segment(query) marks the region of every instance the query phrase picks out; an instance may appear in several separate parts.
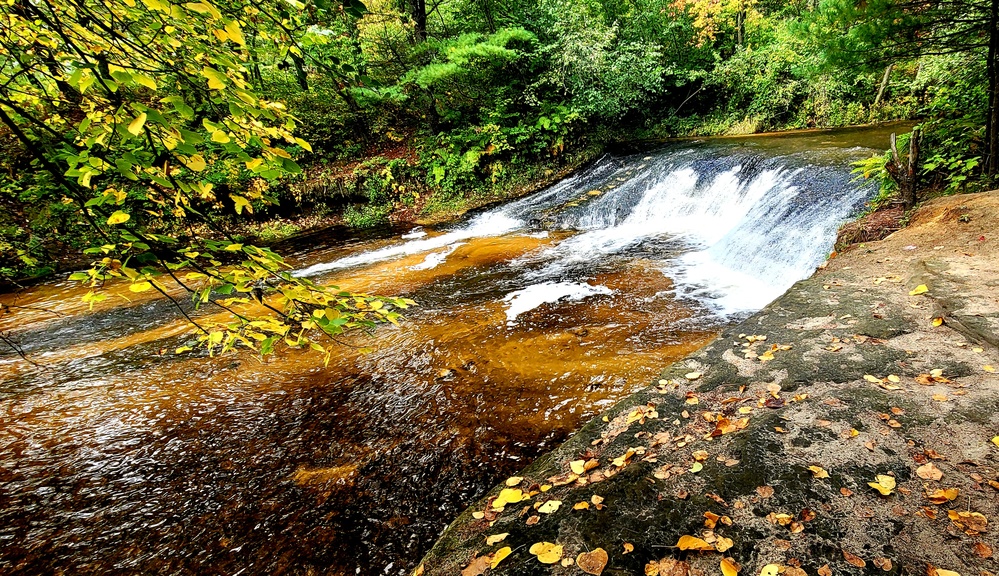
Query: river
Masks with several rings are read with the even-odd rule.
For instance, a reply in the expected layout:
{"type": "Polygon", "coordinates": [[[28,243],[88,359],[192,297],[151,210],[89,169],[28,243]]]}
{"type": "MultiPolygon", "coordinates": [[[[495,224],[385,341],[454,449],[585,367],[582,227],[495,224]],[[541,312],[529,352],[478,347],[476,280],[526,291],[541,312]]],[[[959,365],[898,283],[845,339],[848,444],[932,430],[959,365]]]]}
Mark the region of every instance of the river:
{"type": "Polygon", "coordinates": [[[0,330],[17,340],[34,365],[0,349],[0,574],[403,574],[414,566],[448,522],[492,485],[560,442],[598,412],[655,379],[659,369],[708,343],[724,324],[758,310],[820,264],[830,251],[838,225],[861,209],[874,187],[854,180],[848,165],[887,143],[886,127],[788,135],[675,142],[647,153],[606,157],[547,190],[469,215],[458,223],[345,238],[341,230],[313,233],[288,245],[296,273],[351,290],[411,297],[419,303],[400,327],[385,326],[371,336],[354,335],[326,367],[311,353],[285,352],[263,360],[243,352],[216,358],[171,353],[190,337],[183,322],[161,298],[124,291],[90,311],[79,301],[83,288],[63,280],[0,296],[15,312],[0,316],[0,330]]]}

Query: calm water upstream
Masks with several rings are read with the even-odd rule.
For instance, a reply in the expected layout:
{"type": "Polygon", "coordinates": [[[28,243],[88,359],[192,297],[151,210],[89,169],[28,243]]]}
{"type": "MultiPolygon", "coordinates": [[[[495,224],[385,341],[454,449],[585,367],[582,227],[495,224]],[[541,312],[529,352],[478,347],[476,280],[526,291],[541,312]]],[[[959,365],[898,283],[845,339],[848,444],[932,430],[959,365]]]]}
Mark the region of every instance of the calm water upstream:
{"type": "Polygon", "coordinates": [[[449,521],[493,484],[561,441],[593,415],[651,381],[662,367],[707,343],[726,322],[762,307],[816,267],[831,248],[837,225],[861,208],[872,188],[852,181],[849,163],[886,144],[888,129],[867,129],[793,136],[723,139],[677,143],[651,153],[605,159],[545,191],[478,213],[450,226],[410,230],[369,239],[339,240],[330,232],[301,239],[291,257],[301,274],[354,290],[412,297],[421,304],[401,327],[386,327],[352,342],[375,350],[367,355],[347,346],[325,369],[312,354],[288,352],[262,361],[246,353],[211,358],[166,353],[187,339],[186,327],[166,303],[150,294],[111,299],[91,312],[78,300],[84,291],[70,282],[49,283],[0,300],[34,308],[0,316],[0,329],[17,337],[37,368],[0,349],[0,574],[401,574],[415,565],[449,521]]]}

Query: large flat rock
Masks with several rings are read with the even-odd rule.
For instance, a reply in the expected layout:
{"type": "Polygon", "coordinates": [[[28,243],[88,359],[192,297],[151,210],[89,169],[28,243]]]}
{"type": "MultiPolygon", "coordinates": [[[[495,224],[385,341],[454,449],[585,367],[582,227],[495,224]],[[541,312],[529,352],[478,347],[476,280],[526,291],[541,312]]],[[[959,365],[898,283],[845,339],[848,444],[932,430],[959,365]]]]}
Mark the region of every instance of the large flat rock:
{"type": "Polygon", "coordinates": [[[525,499],[496,507],[496,498],[507,485],[498,486],[452,523],[416,570],[424,575],[491,574],[583,574],[580,565],[544,564],[530,550],[534,543],[549,542],[561,547],[563,560],[602,548],[609,556],[603,574],[720,574],[720,560],[729,556],[749,576],[773,563],[785,575],[930,574],[938,569],[955,571],[964,576],[997,574],[999,542],[999,397],[999,315],[999,191],[937,199],[919,210],[909,227],[880,242],[856,246],[691,357],[668,367],[660,380],[589,423],[564,444],[532,464],[507,484],[525,499]],[[684,535],[702,539],[711,550],[683,550],[677,544],[684,535]],[[492,569],[486,557],[506,546],[511,552],[492,569]],[[508,533],[502,541],[487,545],[487,536],[508,533]],[[868,484],[879,480],[885,495],[868,484]]]}

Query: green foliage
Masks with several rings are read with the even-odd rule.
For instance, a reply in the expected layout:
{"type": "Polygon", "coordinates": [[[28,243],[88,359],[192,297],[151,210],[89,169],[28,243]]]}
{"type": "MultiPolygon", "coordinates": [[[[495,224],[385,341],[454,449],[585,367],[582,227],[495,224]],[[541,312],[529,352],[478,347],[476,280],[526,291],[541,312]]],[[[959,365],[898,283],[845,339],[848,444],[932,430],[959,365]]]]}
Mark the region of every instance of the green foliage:
{"type": "Polygon", "coordinates": [[[392,209],[392,203],[374,204],[353,204],[349,206],[344,210],[343,217],[346,224],[351,227],[360,229],[371,228],[386,223],[388,216],[392,209]]]}

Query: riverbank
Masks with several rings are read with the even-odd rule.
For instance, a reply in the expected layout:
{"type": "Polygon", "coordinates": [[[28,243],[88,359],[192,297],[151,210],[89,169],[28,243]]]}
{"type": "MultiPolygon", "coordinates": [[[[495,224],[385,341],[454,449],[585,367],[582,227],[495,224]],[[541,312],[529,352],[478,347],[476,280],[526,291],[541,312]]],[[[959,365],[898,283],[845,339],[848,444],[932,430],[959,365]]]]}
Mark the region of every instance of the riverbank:
{"type": "Polygon", "coordinates": [[[994,574],[999,485],[999,306],[996,294],[999,275],[999,192],[938,198],[923,205],[906,228],[881,241],[855,245],[751,318],[724,331],[714,343],[666,369],[657,383],[623,401],[582,428],[574,437],[492,491],[455,520],[425,557],[416,574],[580,574],[709,574],[724,573],[847,574],[994,574]]]}

